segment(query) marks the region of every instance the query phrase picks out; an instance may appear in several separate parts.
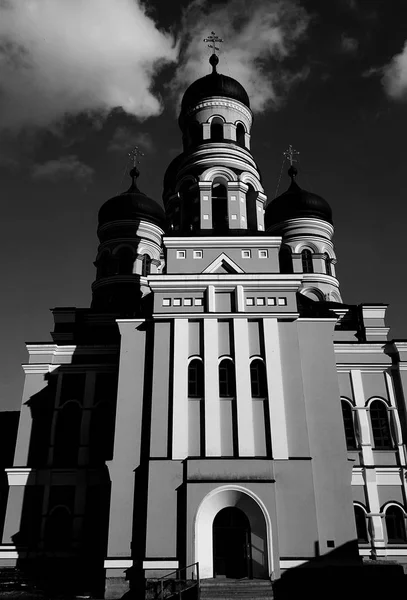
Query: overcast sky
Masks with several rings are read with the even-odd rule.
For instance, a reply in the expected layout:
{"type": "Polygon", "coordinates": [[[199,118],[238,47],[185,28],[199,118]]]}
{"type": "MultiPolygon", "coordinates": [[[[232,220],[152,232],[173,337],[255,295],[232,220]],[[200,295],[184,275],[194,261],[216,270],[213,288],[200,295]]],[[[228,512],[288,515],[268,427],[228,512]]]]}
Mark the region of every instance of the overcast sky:
{"type": "Polygon", "coordinates": [[[209,72],[209,50],[201,40],[213,30],[224,39],[218,70],[239,80],[249,92],[255,117],[252,133],[252,151],[262,173],[264,186],[269,199],[287,189],[286,165],[280,180],[283,152],[290,143],[300,152],[298,184],[326,198],[333,208],[338,275],[345,303],[389,303],[388,320],[393,338],[407,337],[405,310],[406,171],[407,85],[407,2],[403,0],[245,0],[147,0],[142,3],[137,0],[0,0],[0,172],[2,207],[2,257],[0,410],[20,407],[23,377],[20,364],[26,361],[25,342],[49,341],[52,319],[48,309],[55,306],[89,307],[97,246],[97,212],[102,203],[129,185],[123,178],[128,150],[137,143],[145,154],[141,168],[140,189],[161,203],[163,174],[170,160],[181,151],[181,138],[177,123],[180,96],[194,79],[209,72]]]}

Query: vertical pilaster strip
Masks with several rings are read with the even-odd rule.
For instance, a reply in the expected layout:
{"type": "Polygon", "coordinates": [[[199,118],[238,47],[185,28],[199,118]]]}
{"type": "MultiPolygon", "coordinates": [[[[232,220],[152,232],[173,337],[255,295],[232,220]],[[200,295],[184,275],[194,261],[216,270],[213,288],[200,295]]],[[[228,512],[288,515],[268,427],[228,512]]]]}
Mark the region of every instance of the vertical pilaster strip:
{"type": "MultiPolygon", "coordinates": [[[[352,370],[350,372],[355,402],[358,412],[359,421],[360,427],[362,452],[364,465],[374,466],[374,460],[371,442],[370,426],[369,424],[368,413],[365,406],[365,398],[363,386],[362,374],[360,370],[352,370]]],[[[380,513],[380,503],[377,486],[376,473],[374,469],[364,469],[364,478],[366,483],[366,487],[370,510],[374,515],[370,517],[371,519],[373,534],[373,547],[384,547],[384,534],[382,520],[378,514],[380,513]]]]}
{"type": "Polygon", "coordinates": [[[245,301],[244,294],[244,287],[241,285],[237,285],[236,288],[236,298],[237,312],[245,312],[245,304],[244,299],[245,301]]]}
{"type": "Polygon", "coordinates": [[[391,415],[394,420],[394,424],[396,429],[397,439],[396,441],[398,449],[400,461],[400,464],[405,467],[407,463],[406,462],[405,446],[403,442],[403,439],[399,414],[394,391],[392,378],[390,373],[384,372],[386,386],[390,403],[393,408],[392,415],[391,415]]]}
{"type": "Polygon", "coordinates": [[[221,456],[221,440],[220,417],[219,383],[218,364],[218,324],[217,319],[207,318],[204,321],[204,369],[205,391],[205,442],[206,456],[221,456]]]}
{"type": "Polygon", "coordinates": [[[188,319],[174,319],[174,331],[173,382],[173,432],[172,459],[185,459],[188,455],[188,350],[188,319]]]}
{"type": "Polygon", "coordinates": [[[208,312],[215,312],[216,309],[215,304],[215,289],[213,285],[209,285],[207,291],[207,304],[208,304],[207,308],[208,312]]]}
{"type": "Polygon", "coordinates": [[[273,458],[278,459],[288,459],[288,445],[287,426],[284,402],[284,394],[278,322],[276,318],[266,318],[263,320],[264,336],[265,360],[267,373],[268,395],[272,449],[273,458]]]}
{"type": "Polygon", "coordinates": [[[251,391],[249,355],[249,343],[248,322],[246,318],[233,319],[234,331],[234,356],[235,360],[236,392],[237,419],[239,456],[255,456],[253,409],[251,391]]]}

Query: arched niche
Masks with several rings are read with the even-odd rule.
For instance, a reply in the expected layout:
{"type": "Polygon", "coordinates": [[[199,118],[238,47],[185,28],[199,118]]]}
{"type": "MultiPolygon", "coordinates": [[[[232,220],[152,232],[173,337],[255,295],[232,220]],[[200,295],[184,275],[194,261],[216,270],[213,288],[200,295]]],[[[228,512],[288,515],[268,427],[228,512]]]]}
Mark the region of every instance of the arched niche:
{"type": "Polygon", "coordinates": [[[199,561],[201,578],[212,578],[214,573],[213,554],[213,523],[216,516],[222,509],[229,507],[235,507],[241,510],[246,516],[249,522],[251,535],[250,542],[251,546],[252,574],[254,578],[267,579],[271,575],[273,568],[271,521],[265,506],[259,498],[250,490],[241,486],[230,485],[218,488],[209,493],[203,500],[198,509],[195,522],[195,561],[199,561]]]}
{"type": "Polygon", "coordinates": [[[226,182],[222,179],[216,178],[212,184],[212,227],[215,232],[223,232],[229,229],[228,214],[228,200],[226,182]]]}

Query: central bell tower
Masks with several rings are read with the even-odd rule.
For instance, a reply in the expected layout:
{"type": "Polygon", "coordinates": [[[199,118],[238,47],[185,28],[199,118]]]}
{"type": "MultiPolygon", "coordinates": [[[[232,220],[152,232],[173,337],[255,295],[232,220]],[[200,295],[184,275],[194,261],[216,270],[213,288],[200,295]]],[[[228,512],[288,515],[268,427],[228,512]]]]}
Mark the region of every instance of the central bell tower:
{"type": "Polygon", "coordinates": [[[210,59],[212,73],[194,82],[185,93],[182,101],[179,123],[182,132],[183,152],[172,161],[165,175],[163,199],[170,226],[170,233],[178,235],[227,235],[254,234],[264,232],[264,206],[266,199],[257,165],[250,151],[251,130],[253,118],[247,93],[239,82],[217,71],[218,57],[213,53],[210,59]]]}

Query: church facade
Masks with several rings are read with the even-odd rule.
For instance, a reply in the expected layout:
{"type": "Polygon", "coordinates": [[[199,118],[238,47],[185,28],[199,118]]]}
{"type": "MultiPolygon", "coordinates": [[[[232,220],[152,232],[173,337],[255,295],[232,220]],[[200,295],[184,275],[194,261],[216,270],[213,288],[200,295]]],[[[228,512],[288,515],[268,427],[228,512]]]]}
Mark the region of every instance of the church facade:
{"type": "Polygon", "coordinates": [[[90,309],[54,308],[53,342],[29,344],[19,427],[13,465],[6,469],[9,487],[0,552],[0,564],[59,574],[69,569],[88,590],[104,590],[106,598],[121,597],[132,580],[151,580],[198,562],[201,579],[230,578],[278,579],[285,571],[320,560],[394,560],[407,564],[406,402],[407,342],[388,339],[384,304],[349,305],[343,302],[336,270],[332,213],[326,200],[299,187],[291,152],[290,187],[281,197],[268,201],[250,145],[253,118],[247,93],[238,82],[217,72],[217,56],[211,56],[212,73],[193,83],[184,94],[179,121],[184,151],[169,165],[164,180],[164,210],[137,188],[138,169],[131,170],[131,189],[106,202],[99,211],[97,269],[90,309]]]}

